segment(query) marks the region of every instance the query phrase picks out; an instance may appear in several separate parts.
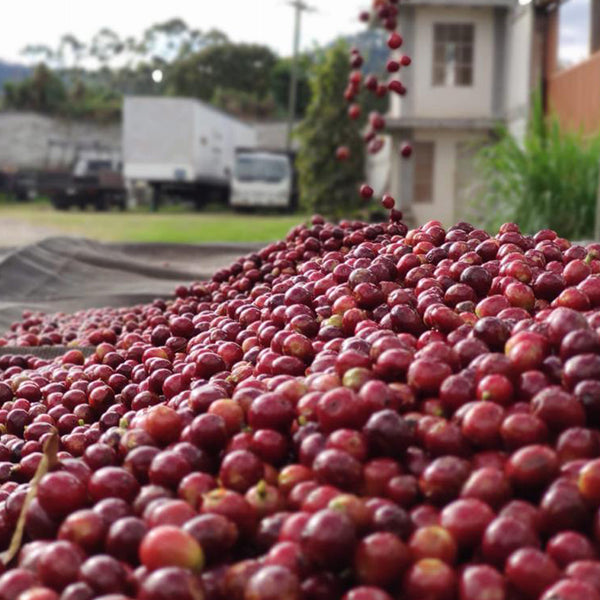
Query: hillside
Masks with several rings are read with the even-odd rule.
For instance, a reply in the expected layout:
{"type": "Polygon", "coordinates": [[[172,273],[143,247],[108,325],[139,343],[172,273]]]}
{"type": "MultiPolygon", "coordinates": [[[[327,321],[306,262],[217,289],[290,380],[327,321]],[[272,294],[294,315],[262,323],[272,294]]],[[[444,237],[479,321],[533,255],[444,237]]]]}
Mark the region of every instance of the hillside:
{"type": "Polygon", "coordinates": [[[0,90],[6,81],[16,81],[24,79],[29,74],[30,70],[28,67],[21,65],[5,62],[0,59],[0,90]]]}

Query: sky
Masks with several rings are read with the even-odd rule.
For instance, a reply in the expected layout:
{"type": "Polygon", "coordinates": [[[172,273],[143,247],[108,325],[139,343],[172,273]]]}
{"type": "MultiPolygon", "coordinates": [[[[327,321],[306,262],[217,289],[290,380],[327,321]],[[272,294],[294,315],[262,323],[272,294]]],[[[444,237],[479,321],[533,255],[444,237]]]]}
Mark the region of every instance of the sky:
{"type": "MultiPolygon", "coordinates": [[[[83,41],[89,41],[101,27],[110,27],[123,37],[138,36],[148,27],[176,16],[184,19],[190,26],[205,30],[216,28],[222,30],[234,41],[265,43],[282,55],[289,55],[291,51],[293,26],[293,10],[288,4],[288,0],[143,0],[18,0],[0,0],[0,59],[13,62],[25,62],[20,52],[25,45],[39,43],[56,47],[62,34],[70,32],[83,41]]],[[[306,0],[317,10],[303,15],[302,47],[307,48],[328,42],[340,34],[351,33],[361,30],[363,26],[356,20],[360,9],[369,4],[369,0],[306,0]]],[[[570,0],[561,6],[560,39],[560,61],[565,64],[576,62],[587,55],[589,43],[589,0],[570,0]]]]}
{"type": "MultiPolygon", "coordinates": [[[[203,30],[215,28],[222,30],[234,41],[265,43],[284,56],[291,53],[294,11],[285,0],[51,0],[0,0],[0,60],[23,62],[20,50],[28,44],[41,43],[55,48],[62,34],[71,33],[83,41],[88,40],[102,27],[109,27],[124,37],[131,35],[138,36],[150,25],[176,17],[183,18],[190,26],[203,30]]],[[[308,4],[315,7],[316,12],[303,14],[302,46],[308,49],[315,42],[319,44],[327,43],[340,34],[357,32],[363,28],[357,19],[358,14],[369,0],[307,0],[308,4]]]]}
{"type": "Polygon", "coordinates": [[[559,28],[559,61],[563,64],[567,64],[575,63],[587,56],[589,51],[590,35],[590,0],[570,0],[561,5],[560,9],[559,28]]]}

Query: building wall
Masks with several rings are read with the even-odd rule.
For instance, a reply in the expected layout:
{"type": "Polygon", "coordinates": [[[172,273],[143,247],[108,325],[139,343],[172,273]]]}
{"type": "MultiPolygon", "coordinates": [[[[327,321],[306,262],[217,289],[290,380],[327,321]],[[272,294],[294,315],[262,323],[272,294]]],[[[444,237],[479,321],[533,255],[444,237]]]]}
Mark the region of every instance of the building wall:
{"type": "Polygon", "coordinates": [[[373,188],[376,196],[381,196],[386,193],[392,193],[390,188],[393,156],[393,146],[394,142],[393,137],[389,135],[383,136],[384,141],[384,145],[380,152],[376,154],[366,154],[365,169],[366,179],[373,188]]]}
{"type": "MultiPolygon", "coordinates": [[[[98,142],[103,145],[115,147],[121,147],[121,124],[102,125],[92,122],[83,121],[71,122],[33,113],[9,112],[0,112],[0,168],[40,168],[45,166],[48,156],[48,139],[71,140],[74,144],[78,142],[98,142]]],[[[51,158],[53,162],[59,160],[55,153],[51,158]]],[[[73,158],[68,155],[63,159],[68,162],[73,158]]]]}
{"type": "Polygon", "coordinates": [[[532,60],[532,43],[534,16],[532,5],[515,7],[508,18],[507,37],[507,54],[505,80],[507,84],[504,89],[504,102],[507,125],[511,133],[518,139],[522,139],[525,133],[526,126],[529,110],[532,86],[531,64],[532,60]]]}
{"type": "MultiPolygon", "coordinates": [[[[258,122],[254,124],[257,138],[257,143],[259,147],[264,148],[276,149],[283,150],[287,148],[287,132],[288,126],[287,122],[281,121],[275,122],[258,122]]],[[[299,141],[295,136],[292,140],[292,149],[297,150],[299,147],[299,141]]],[[[294,125],[295,128],[299,122],[296,122],[294,125]]]]}
{"type": "MultiPolygon", "coordinates": [[[[414,47],[414,70],[412,74],[412,87],[408,93],[413,95],[411,116],[437,118],[482,118],[491,117],[493,113],[492,104],[494,45],[494,11],[492,7],[478,8],[420,6],[415,8],[414,26],[416,33],[414,47]],[[433,47],[433,32],[435,23],[456,23],[467,22],[475,24],[473,85],[462,87],[433,86],[432,81],[433,47]]],[[[393,116],[410,116],[405,114],[393,116]]]]}
{"type": "MultiPolygon", "coordinates": [[[[469,131],[422,129],[414,131],[414,141],[430,141],[434,143],[433,186],[433,201],[429,203],[412,202],[411,210],[416,224],[420,225],[430,220],[440,220],[446,227],[454,224],[457,220],[468,218],[471,208],[471,203],[477,190],[476,179],[476,171],[473,158],[477,147],[487,139],[481,132],[469,131]],[[470,183],[467,189],[464,183],[467,179],[470,183]]],[[[397,152],[391,151],[391,193],[397,198],[412,198],[412,176],[406,171],[414,162],[400,159],[397,152]]],[[[403,138],[397,137],[393,143],[398,146],[403,138]]]]}

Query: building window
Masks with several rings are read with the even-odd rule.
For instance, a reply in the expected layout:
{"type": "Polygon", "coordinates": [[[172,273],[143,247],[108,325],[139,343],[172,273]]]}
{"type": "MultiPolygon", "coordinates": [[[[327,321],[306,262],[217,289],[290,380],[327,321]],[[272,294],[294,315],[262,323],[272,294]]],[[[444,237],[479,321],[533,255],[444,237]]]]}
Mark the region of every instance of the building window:
{"type": "Polygon", "coordinates": [[[433,197],[434,154],[434,142],[417,142],[413,144],[414,152],[414,203],[433,203],[433,197]]]}
{"type": "Polygon", "coordinates": [[[474,35],[474,24],[462,23],[443,24],[437,23],[434,27],[433,86],[471,86],[473,81],[473,57],[474,35]]]}

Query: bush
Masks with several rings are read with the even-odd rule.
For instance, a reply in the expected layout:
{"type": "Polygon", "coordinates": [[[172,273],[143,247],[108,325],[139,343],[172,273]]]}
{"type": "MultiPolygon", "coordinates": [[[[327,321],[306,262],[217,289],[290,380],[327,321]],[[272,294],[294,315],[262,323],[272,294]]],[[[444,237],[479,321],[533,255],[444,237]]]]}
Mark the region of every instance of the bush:
{"type": "Polygon", "coordinates": [[[497,141],[481,150],[478,155],[478,165],[481,171],[484,190],[480,199],[481,219],[487,228],[496,229],[502,222],[511,221],[518,222],[523,231],[531,232],[546,228],[552,229],[564,237],[579,239],[589,238],[593,235],[596,203],[598,191],[600,155],[600,135],[586,139],[579,133],[561,131],[557,117],[545,117],[541,100],[536,98],[526,135],[522,145],[503,128],[499,130],[497,141]]]}

